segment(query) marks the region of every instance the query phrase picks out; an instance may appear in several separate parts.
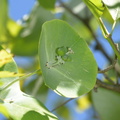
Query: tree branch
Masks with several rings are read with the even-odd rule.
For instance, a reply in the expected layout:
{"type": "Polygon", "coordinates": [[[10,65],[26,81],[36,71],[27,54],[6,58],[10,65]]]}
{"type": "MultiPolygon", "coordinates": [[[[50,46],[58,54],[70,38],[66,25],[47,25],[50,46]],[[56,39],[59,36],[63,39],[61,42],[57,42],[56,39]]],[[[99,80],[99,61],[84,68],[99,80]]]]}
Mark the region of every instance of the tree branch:
{"type": "Polygon", "coordinates": [[[104,73],[110,70],[115,67],[116,62],[117,64],[117,59],[115,59],[112,65],[109,66],[103,70],[98,71],[98,73],[104,73]]]}
{"type": "Polygon", "coordinates": [[[76,98],[71,98],[69,99],[63,103],[51,110],[51,112],[53,112],[66,104],[70,101],[76,98]]]}
{"type": "Polygon", "coordinates": [[[107,88],[105,89],[107,89],[120,93],[120,85],[111,85],[101,81],[102,80],[97,79],[97,83],[96,81],[97,87],[107,88]]]}

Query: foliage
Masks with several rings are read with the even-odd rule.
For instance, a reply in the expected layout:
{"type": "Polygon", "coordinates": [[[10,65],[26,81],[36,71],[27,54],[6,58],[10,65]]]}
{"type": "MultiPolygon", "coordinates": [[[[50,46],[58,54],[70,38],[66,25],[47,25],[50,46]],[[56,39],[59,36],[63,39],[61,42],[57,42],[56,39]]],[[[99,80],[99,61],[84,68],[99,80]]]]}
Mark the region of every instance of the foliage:
{"type": "Polygon", "coordinates": [[[66,119],[70,120],[72,117],[69,108],[64,104],[74,99],[76,102],[77,109],[84,111],[92,106],[97,114],[94,115],[92,119],[108,120],[112,119],[119,120],[120,116],[118,112],[120,109],[119,104],[120,90],[120,86],[119,82],[120,78],[120,54],[119,47],[120,43],[115,43],[113,35],[117,26],[119,26],[120,14],[119,0],[112,0],[108,3],[107,0],[69,0],[66,3],[61,0],[56,1],[54,0],[49,1],[45,0],[38,0],[29,14],[26,19],[23,17],[20,24],[10,18],[8,14],[8,0],[0,0],[0,11],[1,9],[0,20],[0,111],[8,120],[51,120],[66,119]],[[48,92],[50,89],[60,96],[61,99],[70,98],[59,106],[57,105],[61,103],[60,101],[56,101],[56,107],[50,111],[44,105],[46,100],[49,101],[47,97],[48,92]],[[96,51],[99,50],[106,58],[106,68],[101,70],[98,62],[94,56],[96,51]],[[101,34],[96,32],[98,28],[100,28],[105,42],[107,40],[113,51],[110,56],[99,39],[98,35],[101,34]],[[29,58],[31,60],[30,65],[21,62],[20,58],[29,58]],[[17,57],[22,65],[23,66],[17,65],[17,57]],[[93,42],[97,45],[92,46],[92,52],[90,48],[90,47],[93,42]],[[99,77],[99,73],[103,75],[103,77],[99,77]],[[56,110],[56,115],[52,114],[56,110]]]}

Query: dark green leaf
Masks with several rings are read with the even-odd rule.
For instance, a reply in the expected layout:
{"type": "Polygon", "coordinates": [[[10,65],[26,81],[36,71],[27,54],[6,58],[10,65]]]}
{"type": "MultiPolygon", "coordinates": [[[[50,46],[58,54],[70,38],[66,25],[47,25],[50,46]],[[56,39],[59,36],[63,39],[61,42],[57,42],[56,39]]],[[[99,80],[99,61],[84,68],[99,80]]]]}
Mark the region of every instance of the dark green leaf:
{"type": "Polygon", "coordinates": [[[55,5],[56,0],[38,0],[41,6],[42,6],[47,9],[52,9],[56,6],[55,5]]]}

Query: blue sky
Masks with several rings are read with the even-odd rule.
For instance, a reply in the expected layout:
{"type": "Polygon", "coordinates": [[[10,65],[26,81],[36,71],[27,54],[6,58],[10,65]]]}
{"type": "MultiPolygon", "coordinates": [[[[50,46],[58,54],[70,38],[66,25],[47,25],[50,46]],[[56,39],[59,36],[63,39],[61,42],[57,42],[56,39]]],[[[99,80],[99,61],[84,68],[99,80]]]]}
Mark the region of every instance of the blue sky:
{"type": "Polygon", "coordinates": [[[10,17],[16,21],[22,18],[24,16],[22,15],[29,14],[29,12],[30,12],[32,8],[35,3],[36,0],[8,0],[9,2],[9,13],[10,17]]]}

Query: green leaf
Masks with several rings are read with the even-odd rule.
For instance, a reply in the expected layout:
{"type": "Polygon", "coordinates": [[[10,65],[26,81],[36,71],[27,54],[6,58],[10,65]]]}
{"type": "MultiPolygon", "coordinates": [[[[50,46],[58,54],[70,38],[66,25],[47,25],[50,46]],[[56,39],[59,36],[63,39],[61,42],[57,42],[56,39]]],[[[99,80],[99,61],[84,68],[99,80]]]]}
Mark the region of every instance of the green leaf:
{"type": "Polygon", "coordinates": [[[101,120],[119,120],[120,118],[120,113],[119,115],[120,107],[120,100],[119,102],[120,98],[120,94],[106,89],[100,88],[99,88],[97,92],[94,92],[93,90],[92,94],[93,104],[99,115],[100,119],[101,120]]]}
{"type": "Polygon", "coordinates": [[[43,7],[47,9],[54,9],[56,0],[38,0],[38,1],[42,7],[43,7]]]}
{"type": "Polygon", "coordinates": [[[102,0],[83,0],[88,7],[96,18],[99,18],[103,13],[105,8],[103,3],[102,0]]]}
{"type": "Polygon", "coordinates": [[[86,43],[68,24],[60,20],[51,20],[53,21],[46,22],[43,26],[41,35],[40,39],[39,50],[40,63],[45,83],[49,87],[53,90],[60,95],[67,97],[77,97],[90,91],[94,86],[96,81],[97,69],[97,65],[93,55],[86,43]],[[71,57],[71,61],[64,61],[61,56],[57,56],[56,51],[59,47],[63,47],[67,48],[67,52],[65,54],[71,57]]]}
{"type": "MultiPolygon", "coordinates": [[[[7,78],[0,78],[0,84],[1,82],[3,83],[1,87],[0,85],[0,97],[1,105],[5,107],[7,111],[7,113],[10,114],[6,116],[9,116],[15,120],[33,120],[34,117],[34,120],[52,120],[57,120],[57,117],[55,116],[46,109],[43,104],[37,101],[37,100],[30,96],[22,92],[21,91],[19,86],[19,82],[17,82],[13,84],[5,89],[3,89],[6,85],[10,84],[10,83],[18,78],[19,77],[9,77],[7,78]]],[[[18,72],[16,64],[15,63],[13,59],[11,62],[7,63],[3,66],[0,69],[2,71],[18,72]]],[[[6,115],[6,111],[4,114],[6,115]]],[[[1,46],[0,49],[2,49],[1,46]]]]}

